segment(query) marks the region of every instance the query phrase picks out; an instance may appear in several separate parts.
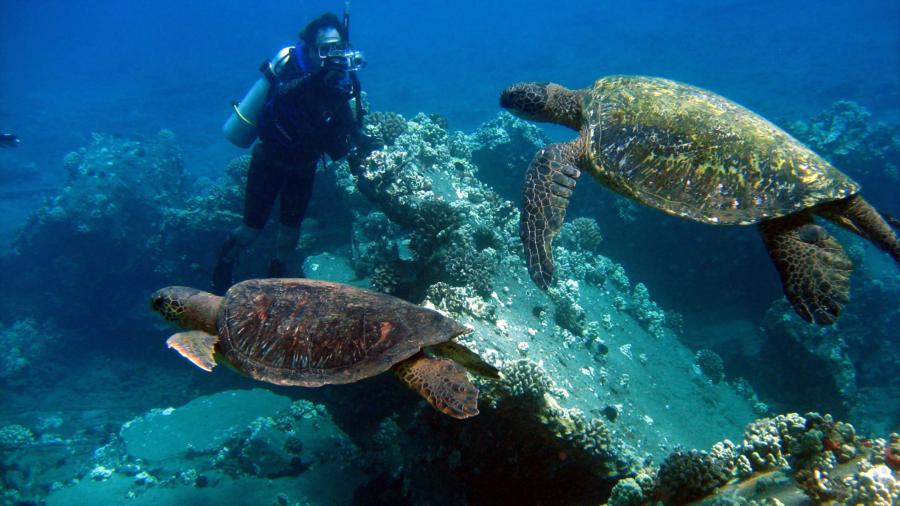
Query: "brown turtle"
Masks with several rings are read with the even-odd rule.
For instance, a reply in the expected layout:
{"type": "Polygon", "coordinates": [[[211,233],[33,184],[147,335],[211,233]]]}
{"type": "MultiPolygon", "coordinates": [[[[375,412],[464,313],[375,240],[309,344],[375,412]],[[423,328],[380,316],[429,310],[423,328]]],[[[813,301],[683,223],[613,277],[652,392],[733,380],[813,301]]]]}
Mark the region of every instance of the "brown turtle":
{"type": "Polygon", "coordinates": [[[849,299],[849,278],[853,265],[841,246],[827,231],[812,220],[814,215],[822,216],[862,236],[900,261],[900,242],[888,223],[859,194],[859,185],[781,129],[751,111],[712,92],[663,78],[636,76],[611,76],[598,79],[591,88],[573,91],[552,83],[522,83],[509,86],[501,95],[500,104],[522,118],[562,124],[580,132],[572,142],[549,145],[537,153],[527,171],[520,228],[529,274],[545,290],[553,280],[552,242],[563,224],[566,207],[581,171],[587,171],[603,185],[624,196],[673,215],[713,225],[757,225],[767,249],[780,274],[785,294],[802,318],[821,324],[833,323],[849,299]]]}
{"type": "Polygon", "coordinates": [[[390,370],[437,409],[455,418],[467,418],[478,414],[477,404],[478,390],[467,378],[466,369],[485,377],[498,378],[498,371],[473,352],[452,340],[472,330],[438,313],[391,296],[337,283],[306,279],[253,279],[233,285],[223,297],[188,287],[172,286],[156,291],[151,298],[151,307],[166,320],[191,330],[171,336],[166,343],[200,368],[211,371],[219,361],[258,380],[280,385],[316,386],[350,383],[390,370]]]}

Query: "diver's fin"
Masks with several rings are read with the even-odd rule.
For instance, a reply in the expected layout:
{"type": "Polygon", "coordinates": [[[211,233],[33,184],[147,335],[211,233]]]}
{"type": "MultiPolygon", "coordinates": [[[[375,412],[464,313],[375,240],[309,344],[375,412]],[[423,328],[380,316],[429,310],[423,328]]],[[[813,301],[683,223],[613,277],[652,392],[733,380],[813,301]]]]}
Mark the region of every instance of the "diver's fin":
{"type": "Polygon", "coordinates": [[[168,348],[174,348],[177,352],[200,368],[207,371],[211,371],[216,365],[214,357],[214,349],[216,344],[219,340],[218,336],[209,334],[201,331],[195,330],[174,334],[167,341],[168,348]]]}
{"type": "Polygon", "coordinates": [[[891,215],[880,210],[879,213],[887,223],[889,223],[892,227],[896,229],[900,229],[900,220],[899,220],[891,215]]]}
{"type": "Polygon", "coordinates": [[[477,401],[479,391],[467,378],[465,369],[451,360],[444,358],[428,358],[424,353],[418,353],[412,357],[395,365],[393,370],[409,387],[421,395],[436,409],[452,417],[459,419],[469,418],[478,414],[477,401]]]}
{"type": "Polygon", "coordinates": [[[500,371],[488,363],[477,354],[461,344],[454,341],[447,341],[426,348],[427,352],[432,355],[450,359],[462,366],[472,373],[485,378],[494,379],[500,379],[500,371]]]}

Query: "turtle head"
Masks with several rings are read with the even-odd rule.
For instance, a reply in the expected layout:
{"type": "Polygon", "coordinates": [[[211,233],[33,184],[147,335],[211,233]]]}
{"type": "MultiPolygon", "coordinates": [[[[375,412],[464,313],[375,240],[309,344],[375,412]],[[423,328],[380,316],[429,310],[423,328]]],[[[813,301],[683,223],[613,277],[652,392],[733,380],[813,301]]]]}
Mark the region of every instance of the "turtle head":
{"type": "Polygon", "coordinates": [[[151,309],[167,321],[181,327],[200,330],[204,330],[215,329],[215,315],[222,298],[206,292],[189,287],[177,286],[170,286],[156,291],[151,296],[150,301],[151,309]]]}
{"type": "Polygon", "coordinates": [[[575,130],[580,130],[582,123],[582,92],[570,90],[554,83],[540,82],[524,82],[511,85],[502,92],[500,98],[500,105],[515,115],[528,120],[543,122],[551,122],[567,126],[575,130]]]}

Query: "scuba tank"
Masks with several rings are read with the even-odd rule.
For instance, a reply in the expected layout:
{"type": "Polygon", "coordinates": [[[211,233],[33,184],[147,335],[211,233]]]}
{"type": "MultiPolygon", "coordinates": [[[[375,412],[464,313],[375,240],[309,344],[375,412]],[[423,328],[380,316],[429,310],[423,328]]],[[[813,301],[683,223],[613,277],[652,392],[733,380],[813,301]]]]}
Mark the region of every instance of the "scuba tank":
{"type": "Polygon", "coordinates": [[[228,118],[222,128],[223,133],[230,142],[239,147],[246,148],[252,145],[258,134],[258,117],[266,102],[269,91],[293,51],[293,47],[286,47],[278,52],[273,61],[266,61],[261,65],[260,70],[263,74],[253,85],[241,101],[232,103],[233,112],[228,118]]]}

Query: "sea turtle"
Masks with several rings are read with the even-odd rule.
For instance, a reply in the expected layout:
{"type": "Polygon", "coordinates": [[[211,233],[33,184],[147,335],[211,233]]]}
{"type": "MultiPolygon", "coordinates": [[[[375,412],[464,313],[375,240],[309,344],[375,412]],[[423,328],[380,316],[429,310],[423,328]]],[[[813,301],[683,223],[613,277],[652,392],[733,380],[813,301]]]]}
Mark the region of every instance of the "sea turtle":
{"type": "Polygon", "coordinates": [[[536,154],[526,174],[520,229],[529,273],[539,287],[546,289],[553,280],[552,242],[563,224],[566,207],[581,171],[587,171],[602,184],[624,196],[673,215],[713,225],[757,225],[767,249],[780,274],[785,293],[800,317],[819,324],[832,324],[849,298],[849,278],[853,264],[834,237],[813,221],[813,215],[820,215],[862,236],[900,261],[900,242],[891,227],[858,193],[859,185],[781,129],[747,109],[709,91],[667,79],[641,76],[611,76],[598,79],[590,89],[570,90],[553,83],[517,83],[503,90],[499,104],[522,118],[562,124],[580,132],[572,142],[548,145],[536,154]]]}
{"type": "Polygon", "coordinates": [[[233,285],[223,297],[189,287],[171,286],[156,291],[151,297],[151,308],[167,320],[191,331],[174,334],[166,343],[200,368],[211,372],[217,362],[224,363],[254,379],[280,385],[316,386],[350,383],[390,370],[437,409],[453,417],[462,419],[477,415],[478,390],[467,378],[466,369],[482,376],[496,378],[499,372],[473,352],[452,340],[472,330],[437,312],[423,308],[394,297],[342,284],[308,279],[252,279],[233,285]]]}

